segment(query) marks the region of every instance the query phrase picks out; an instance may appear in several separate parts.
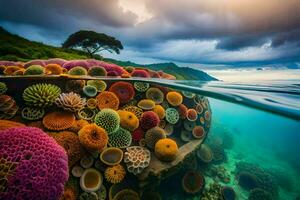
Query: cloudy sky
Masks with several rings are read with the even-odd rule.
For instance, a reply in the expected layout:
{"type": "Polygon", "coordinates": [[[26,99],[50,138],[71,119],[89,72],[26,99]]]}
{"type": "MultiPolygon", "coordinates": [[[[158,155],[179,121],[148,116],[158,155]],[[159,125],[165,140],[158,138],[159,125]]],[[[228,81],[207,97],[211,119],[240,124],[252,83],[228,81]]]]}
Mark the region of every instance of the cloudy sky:
{"type": "Polygon", "coordinates": [[[294,67],[300,64],[300,0],[294,0],[167,0],[64,0],[0,0],[0,25],[12,32],[30,39],[59,46],[70,34],[81,29],[92,30],[112,35],[121,40],[125,48],[120,55],[105,54],[105,56],[142,63],[161,62],[172,61],[180,64],[214,69],[221,68],[245,67],[262,65],[287,64],[294,67]]]}

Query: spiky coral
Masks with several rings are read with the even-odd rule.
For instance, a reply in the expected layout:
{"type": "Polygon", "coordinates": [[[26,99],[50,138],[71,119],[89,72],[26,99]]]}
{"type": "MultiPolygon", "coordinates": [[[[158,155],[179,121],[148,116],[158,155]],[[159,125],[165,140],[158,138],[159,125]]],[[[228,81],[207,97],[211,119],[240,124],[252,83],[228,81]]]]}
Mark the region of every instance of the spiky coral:
{"type": "Polygon", "coordinates": [[[131,83],[126,82],[122,81],[120,81],[111,85],[111,88],[110,86],[109,91],[114,93],[119,99],[120,103],[122,103],[123,104],[128,102],[134,98],[135,92],[133,87],[131,83]]]}
{"type": "Polygon", "coordinates": [[[117,112],[111,109],[107,108],[106,108],[97,113],[94,119],[94,122],[99,126],[105,129],[106,130],[108,134],[110,134],[118,129],[120,125],[120,118],[117,112]]]}
{"type": "Polygon", "coordinates": [[[167,161],[168,162],[174,160],[176,157],[178,152],[178,148],[177,144],[174,140],[167,138],[163,139],[161,139],[156,142],[155,147],[155,154],[157,158],[163,161],[167,161]]]}
{"type": "Polygon", "coordinates": [[[88,85],[96,87],[98,92],[102,92],[106,90],[107,84],[106,85],[105,81],[99,80],[88,80],[87,82],[87,86],[88,85]]]}
{"type": "Polygon", "coordinates": [[[106,69],[100,66],[95,66],[90,68],[89,67],[88,74],[88,75],[93,76],[105,76],[107,75],[107,71],[105,70],[106,69]]]}
{"type": "Polygon", "coordinates": [[[145,82],[134,82],[134,88],[139,92],[143,92],[147,91],[150,86],[150,84],[145,82]]]}
{"type": "Polygon", "coordinates": [[[147,99],[141,99],[143,100],[139,101],[137,105],[144,110],[152,110],[155,106],[155,102],[153,100],[147,99]]]}
{"type": "Polygon", "coordinates": [[[110,183],[114,184],[119,183],[125,178],[126,172],[124,168],[120,164],[110,167],[107,168],[104,173],[105,177],[106,180],[110,183]]]}
{"type": "Polygon", "coordinates": [[[0,131],[3,130],[5,130],[11,128],[21,127],[25,127],[25,125],[21,123],[12,121],[10,120],[0,120],[0,131]]]}
{"type": "Polygon", "coordinates": [[[39,65],[33,65],[29,66],[29,67],[25,69],[24,74],[25,75],[43,75],[45,74],[45,70],[44,67],[43,67],[39,65]]]}
{"type": "Polygon", "coordinates": [[[4,175],[0,184],[2,187],[0,193],[1,199],[57,199],[62,195],[64,188],[64,184],[68,178],[68,169],[67,156],[63,148],[58,145],[54,140],[41,130],[37,128],[22,127],[18,128],[13,128],[1,131],[0,138],[0,149],[1,155],[7,155],[4,157],[7,163],[13,163],[16,165],[10,168],[13,172],[13,174],[9,176],[4,175]]]}
{"type": "Polygon", "coordinates": [[[114,93],[106,91],[99,93],[96,98],[97,100],[97,105],[100,110],[103,109],[108,108],[112,109],[117,110],[119,106],[119,102],[120,103],[118,98],[114,93]]]}
{"type": "Polygon", "coordinates": [[[140,122],[141,129],[142,127],[145,130],[147,130],[156,126],[159,124],[160,120],[158,116],[155,112],[151,111],[147,111],[146,113],[145,111],[141,117],[140,122]]]}
{"type": "Polygon", "coordinates": [[[139,120],[135,115],[134,113],[127,111],[122,110],[118,110],[118,113],[120,117],[120,123],[121,127],[130,131],[133,131],[138,128],[139,124],[139,120]]]}
{"type": "Polygon", "coordinates": [[[84,68],[79,66],[75,66],[77,67],[74,67],[68,71],[68,74],[73,75],[87,75],[87,70],[84,68]]]}
{"type": "Polygon", "coordinates": [[[173,91],[169,92],[168,92],[166,96],[166,98],[169,104],[171,104],[173,106],[177,106],[181,104],[183,100],[183,98],[181,94],[177,92],[173,91]]]}
{"type": "Polygon", "coordinates": [[[105,148],[107,144],[108,140],[108,137],[106,131],[102,128],[98,126],[95,124],[91,124],[84,126],[78,133],[80,142],[85,148],[91,151],[94,151],[99,152],[105,148]]]}
{"type": "Polygon", "coordinates": [[[145,168],[149,166],[150,162],[150,151],[147,149],[143,147],[139,146],[132,146],[127,148],[126,147],[126,151],[124,155],[124,162],[125,162],[127,166],[127,170],[131,173],[135,174],[136,175],[141,173],[145,168]]]}
{"type": "Polygon", "coordinates": [[[83,80],[70,80],[66,82],[66,84],[65,88],[67,92],[70,92],[81,93],[82,90],[85,85],[85,81],[83,80]]]}
{"type": "Polygon", "coordinates": [[[127,106],[121,109],[127,111],[134,113],[138,118],[139,119],[140,119],[143,113],[143,110],[142,109],[135,106],[127,106]]]}
{"type": "Polygon", "coordinates": [[[108,142],[110,146],[120,148],[125,148],[130,146],[132,141],[132,137],[130,132],[125,129],[121,128],[118,129],[114,132],[109,135],[109,140],[108,142]]]}
{"type": "Polygon", "coordinates": [[[65,130],[71,127],[75,121],[75,117],[72,113],[68,112],[63,112],[55,111],[45,115],[43,119],[43,123],[44,127],[50,130],[58,131],[65,130]]]}
{"type": "Polygon", "coordinates": [[[154,148],[157,142],[161,139],[167,138],[166,137],[166,135],[164,129],[161,128],[157,126],[155,127],[150,129],[146,132],[145,137],[147,147],[151,149],[155,149],[154,148]]]}
{"type": "Polygon", "coordinates": [[[44,116],[45,112],[45,111],[42,107],[42,109],[30,107],[24,107],[22,110],[22,116],[24,119],[31,120],[36,120],[40,119],[44,116]]]}
{"type": "Polygon", "coordinates": [[[164,93],[158,88],[151,87],[153,88],[149,88],[146,92],[146,98],[149,99],[153,100],[156,104],[159,104],[163,102],[164,98],[164,93]]]}
{"type": "Polygon", "coordinates": [[[166,111],[166,121],[172,124],[176,124],[177,123],[179,119],[179,115],[178,111],[174,108],[167,108],[166,111]]]}
{"type": "Polygon", "coordinates": [[[11,96],[5,95],[0,95],[0,119],[10,119],[15,116],[19,108],[16,103],[16,102],[11,96]]]}
{"type": "Polygon", "coordinates": [[[55,103],[58,107],[62,108],[67,111],[74,112],[76,112],[82,109],[86,104],[86,100],[80,97],[81,96],[75,93],[71,92],[69,93],[64,93],[60,94],[58,98],[55,99],[55,103]]]}
{"type": "Polygon", "coordinates": [[[24,90],[23,94],[23,98],[25,102],[25,104],[29,106],[43,108],[51,106],[55,100],[59,95],[61,91],[61,90],[58,86],[50,84],[40,83],[38,84],[37,84],[30,86],[24,90]]]}
{"type": "Polygon", "coordinates": [[[7,90],[7,87],[5,83],[4,82],[0,82],[0,95],[4,94],[7,90]]]}
{"type": "Polygon", "coordinates": [[[119,164],[122,161],[123,157],[123,151],[121,149],[113,147],[108,147],[101,152],[100,156],[100,160],[105,164],[111,166],[119,164]]]}

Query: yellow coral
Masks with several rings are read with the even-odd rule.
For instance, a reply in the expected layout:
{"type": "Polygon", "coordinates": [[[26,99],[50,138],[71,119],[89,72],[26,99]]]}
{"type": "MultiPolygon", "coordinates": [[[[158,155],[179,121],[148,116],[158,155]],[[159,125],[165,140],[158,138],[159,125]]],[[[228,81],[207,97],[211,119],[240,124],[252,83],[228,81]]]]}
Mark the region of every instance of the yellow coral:
{"type": "Polygon", "coordinates": [[[56,64],[49,64],[45,66],[45,68],[46,74],[53,75],[59,75],[67,71],[66,70],[66,69],[61,67],[60,65],[56,64]]]}
{"type": "Polygon", "coordinates": [[[108,108],[112,109],[117,110],[119,106],[119,102],[120,104],[118,97],[112,92],[105,91],[100,93],[99,93],[97,97],[96,96],[98,108],[101,110],[101,109],[108,108]]]}
{"type": "Polygon", "coordinates": [[[140,119],[143,113],[143,110],[142,109],[135,106],[127,106],[122,109],[123,110],[128,111],[134,113],[138,118],[139,119],[140,119]]]}
{"type": "Polygon", "coordinates": [[[147,99],[142,99],[142,100],[138,102],[138,107],[142,108],[144,110],[152,110],[155,106],[155,102],[153,100],[147,99]]]}
{"type": "Polygon", "coordinates": [[[96,108],[97,104],[97,100],[94,98],[89,98],[87,101],[87,107],[91,109],[92,109],[96,108]]]}
{"type": "Polygon", "coordinates": [[[128,111],[120,110],[119,109],[118,113],[120,117],[120,123],[121,127],[130,131],[133,131],[138,128],[139,124],[139,120],[134,113],[128,111]]]}
{"type": "Polygon", "coordinates": [[[25,125],[21,123],[8,120],[0,120],[0,130],[4,130],[6,129],[20,127],[24,127],[25,125]]]}
{"type": "Polygon", "coordinates": [[[177,155],[178,151],[178,147],[176,142],[174,140],[167,138],[166,138],[158,141],[155,145],[155,154],[157,158],[163,161],[171,161],[175,159],[177,155]]]}
{"type": "Polygon", "coordinates": [[[165,116],[165,109],[160,105],[155,105],[154,109],[153,107],[153,112],[154,112],[158,115],[160,119],[163,119],[165,116]]]}
{"type": "Polygon", "coordinates": [[[81,119],[80,120],[76,120],[73,124],[68,130],[69,130],[75,133],[79,133],[77,132],[86,125],[90,124],[89,123],[87,120],[81,119]]]}
{"type": "Polygon", "coordinates": [[[75,115],[69,112],[65,112],[55,111],[50,113],[46,114],[43,119],[43,123],[44,127],[50,130],[58,131],[65,130],[71,127],[75,121],[75,115]]]}
{"type": "Polygon", "coordinates": [[[126,172],[124,168],[124,167],[119,164],[118,165],[112,166],[107,168],[105,171],[104,176],[105,174],[105,179],[109,182],[113,184],[120,183],[124,178],[126,174],[126,172]]]}
{"type": "Polygon", "coordinates": [[[166,98],[169,104],[171,104],[173,106],[178,106],[182,103],[183,99],[182,95],[180,93],[173,91],[169,92],[168,92],[166,96],[166,98]]]}

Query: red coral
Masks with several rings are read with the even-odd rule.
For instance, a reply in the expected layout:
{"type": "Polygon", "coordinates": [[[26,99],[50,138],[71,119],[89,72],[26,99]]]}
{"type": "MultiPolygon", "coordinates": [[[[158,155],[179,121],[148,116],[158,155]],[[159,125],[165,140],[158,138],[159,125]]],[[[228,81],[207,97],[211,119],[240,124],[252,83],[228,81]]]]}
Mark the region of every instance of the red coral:
{"type": "Polygon", "coordinates": [[[140,124],[142,129],[147,130],[156,126],[158,126],[158,125],[160,121],[160,120],[158,116],[155,112],[151,111],[146,111],[148,112],[144,112],[142,116],[141,115],[140,124]]]}
{"type": "Polygon", "coordinates": [[[137,129],[132,132],[132,140],[135,142],[139,142],[143,137],[144,139],[144,131],[140,128],[137,129]]]}
{"type": "Polygon", "coordinates": [[[145,70],[140,69],[136,69],[131,73],[132,77],[137,77],[150,78],[150,74],[145,70]]]}
{"type": "Polygon", "coordinates": [[[135,95],[135,91],[133,85],[130,83],[122,81],[120,81],[111,85],[111,88],[110,86],[109,91],[115,93],[116,95],[119,99],[120,103],[126,103],[133,99],[133,98],[135,95]]]}

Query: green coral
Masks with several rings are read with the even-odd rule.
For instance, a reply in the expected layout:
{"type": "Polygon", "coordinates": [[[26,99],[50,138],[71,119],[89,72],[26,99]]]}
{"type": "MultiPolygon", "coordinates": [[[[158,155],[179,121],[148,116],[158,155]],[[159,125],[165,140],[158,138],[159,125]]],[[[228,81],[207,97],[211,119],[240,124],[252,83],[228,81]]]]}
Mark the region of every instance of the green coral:
{"type": "Polygon", "coordinates": [[[80,66],[76,66],[78,67],[75,67],[69,70],[68,73],[68,74],[73,75],[87,75],[88,73],[86,69],[80,66]]]}
{"type": "Polygon", "coordinates": [[[179,119],[179,115],[178,111],[174,108],[167,108],[165,112],[165,116],[168,123],[169,122],[171,124],[175,124],[177,123],[179,119]]]}
{"type": "Polygon", "coordinates": [[[111,134],[109,136],[109,140],[108,142],[110,146],[120,148],[125,148],[130,146],[131,145],[132,139],[131,133],[127,130],[120,127],[120,128],[111,134]]]}
{"type": "Polygon", "coordinates": [[[55,100],[60,94],[61,93],[61,89],[57,86],[52,84],[39,83],[41,84],[36,84],[28,87],[24,90],[23,95],[23,99],[25,102],[25,104],[29,106],[43,108],[51,106],[55,100]]]}
{"type": "Polygon", "coordinates": [[[134,88],[139,92],[143,92],[147,91],[150,86],[150,84],[145,82],[134,82],[134,88]]]}
{"type": "Polygon", "coordinates": [[[0,95],[4,94],[7,90],[7,87],[5,83],[1,82],[0,83],[0,95]]]}
{"type": "Polygon", "coordinates": [[[77,115],[79,119],[89,120],[93,119],[96,113],[94,112],[96,111],[87,107],[84,107],[84,108],[78,111],[77,115]]]}
{"type": "Polygon", "coordinates": [[[96,124],[106,130],[108,134],[110,134],[115,131],[120,127],[120,118],[118,114],[115,110],[107,108],[102,110],[96,114],[94,121],[96,124]]]}
{"type": "Polygon", "coordinates": [[[94,66],[96,67],[91,67],[88,71],[88,75],[93,76],[106,76],[107,74],[107,70],[106,72],[105,68],[98,66],[94,66]]]}
{"type": "Polygon", "coordinates": [[[93,86],[98,89],[96,90],[99,92],[105,91],[107,87],[107,85],[104,81],[100,80],[88,80],[87,83],[87,85],[92,86],[93,86]]]}
{"type": "Polygon", "coordinates": [[[22,116],[24,119],[31,120],[36,120],[40,119],[44,116],[45,112],[45,111],[42,107],[42,109],[31,107],[27,107],[23,108],[22,112],[22,116]]]}
{"type": "Polygon", "coordinates": [[[86,96],[91,97],[93,97],[97,95],[97,88],[93,86],[89,85],[83,87],[83,92],[86,96]]]}
{"type": "Polygon", "coordinates": [[[43,67],[39,65],[32,65],[30,66],[25,70],[24,75],[43,75],[45,74],[45,70],[44,67],[43,67]]]}

